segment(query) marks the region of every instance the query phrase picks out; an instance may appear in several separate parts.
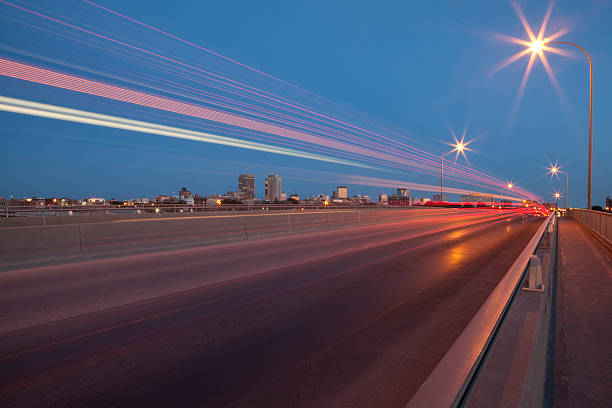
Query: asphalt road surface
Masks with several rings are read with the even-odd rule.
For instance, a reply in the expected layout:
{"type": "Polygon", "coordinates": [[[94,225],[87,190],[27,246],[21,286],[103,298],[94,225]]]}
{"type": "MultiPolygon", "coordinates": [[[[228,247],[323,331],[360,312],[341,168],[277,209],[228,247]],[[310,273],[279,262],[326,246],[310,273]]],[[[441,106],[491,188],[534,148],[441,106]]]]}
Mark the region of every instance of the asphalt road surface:
{"type": "Polygon", "coordinates": [[[115,407],[152,406],[247,407],[403,407],[458,336],[538,228],[543,219],[490,210],[465,212],[459,211],[433,212],[398,222],[212,246],[10,271],[0,273],[0,407],[62,406],[115,407]]]}

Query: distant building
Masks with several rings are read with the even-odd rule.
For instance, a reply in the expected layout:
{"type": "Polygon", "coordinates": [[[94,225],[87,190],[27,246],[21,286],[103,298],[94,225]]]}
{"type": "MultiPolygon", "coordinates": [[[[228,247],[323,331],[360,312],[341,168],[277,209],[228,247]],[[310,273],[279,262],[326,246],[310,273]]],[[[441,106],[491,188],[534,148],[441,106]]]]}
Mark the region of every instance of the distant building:
{"type": "Polygon", "coordinates": [[[485,203],[494,202],[494,200],[493,196],[488,196],[475,193],[471,193],[466,195],[462,195],[462,202],[483,202],[485,203]]]}
{"type": "Polygon", "coordinates": [[[134,198],[128,201],[131,203],[134,204],[150,204],[153,200],[149,198],[141,197],[137,198],[134,198]]]}
{"type": "Polygon", "coordinates": [[[187,199],[192,197],[192,193],[185,187],[182,187],[178,194],[179,199],[183,200],[187,200],[187,199]]]}
{"type": "Polygon", "coordinates": [[[155,202],[158,203],[170,202],[172,199],[172,197],[168,195],[159,195],[155,197],[155,202]]]}
{"type": "Polygon", "coordinates": [[[282,180],[280,176],[271,174],[265,179],[265,201],[283,201],[287,198],[283,198],[282,185],[282,180]]]}
{"type": "Polygon", "coordinates": [[[354,202],[365,203],[369,203],[370,201],[370,197],[367,195],[361,195],[360,194],[352,196],[350,200],[354,202]]]}
{"type": "Polygon", "coordinates": [[[348,200],[348,187],[344,186],[338,186],[336,190],[332,192],[332,199],[339,200],[348,200]]]}
{"type": "Polygon", "coordinates": [[[91,197],[86,200],[88,205],[104,205],[104,204],[106,200],[103,198],[95,197],[91,197]]]}
{"type": "Polygon", "coordinates": [[[606,201],[606,209],[607,211],[611,211],[612,209],[612,198],[609,196],[607,196],[606,201]]]}
{"type": "Polygon", "coordinates": [[[289,198],[289,200],[290,200],[298,202],[300,201],[300,198],[298,194],[291,194],[289,198]]]}
{"type": "Polygon", "coordinates": [[[446,201],[446,196],[444,195],[438,194],[434,194],[431,200],[435,202],[446,201]]]}
{"type": "Polygon", "coordinates": [[[379,195],[379,202],[382,203],[388,203],[388,198],[387,194],[382,193],[382,194],[379,195]]]}
{"type": "Polygon", "coordinates": [[[392,195],[388,197],[388,205],[395,206],[407,206],[411,205],[409,196],[399,195],[392,195]]]}
{"type": "Polygon", "coordinates": [[[223,195],[222,194],[221,198],[224,203],[230,203],[237,204],[242,202],[243,198],[243,196],[241,192],[237,191],[228,191],[223,195]]]}
{"type": "Polygon", "coordinates": [[[240,174],[238,178],[238,190],[241,194],[245,200],[250,200],[255,198],[255,182],[254,175],[250,174],[240,174]]]}
{"type": "Polygon", "coordinates": [[[403,188],[397,188],[397,193],[396,195],[392,195],[388,197],[388,203],[389,205],[400,206],[407,206],[411,205],[410,194],[410,193],[407,189],[403,188]]]}

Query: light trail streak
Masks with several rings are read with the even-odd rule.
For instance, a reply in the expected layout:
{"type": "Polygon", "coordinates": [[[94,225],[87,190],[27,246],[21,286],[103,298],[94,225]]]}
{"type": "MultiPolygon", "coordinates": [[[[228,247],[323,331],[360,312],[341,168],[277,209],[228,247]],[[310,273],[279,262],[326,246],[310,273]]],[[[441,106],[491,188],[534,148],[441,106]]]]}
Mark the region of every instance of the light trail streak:
{"type": "MultiPolygon", "coordinates": [[[[303,149],[320,151],[382,166],[404,169],[409,168],[416,172],[429,175],[438,175],[438,156],[364,128],[316,111],[305,105],[222,75],[183,62],[173,55],[139,44],[103,29],[89,26],[80,21],[48,11],[48,15],[42,14],[39,7],[34,11],[5,0],[0,0],[2,4],[44,19],[48,24],[66,27],[71,36],[54,33],[74,41],[142,63],[151,63],[146,67],[165,72],[161,77],[132,71],[140,86],[149,88],[184,99],[189,98],[202,103],[227,110],[231,113],[135,91],[50,71],[38,71],[39,77],[35,82],[121,101],[255,131],[262,134],[242,134],[243,138],[267,139],[273,143],[303,149]],[[214,93],[168,80],[169,75],[209,87],[220,92],[214,93]],[[73,30],[86,34],[86,40],[82,41],[72,35],[73,30]],[[98,86],[105,86],[106,96],[95,93],[101,90],[98,86]],[[293,145],[270,134],[293,140],[293,145]],[[146,81],[156,82],[159,86],[142,83],[144,77],[146,81]],[[80,82],[70,84],[67,78],[80,82]],[[244,99],[231,99],[230,94],[244,99]],[[66,81],[60,85],[56,82],[62,79],[66,81]],[[245,103],[244,98],[255,102],[245,103]],[[255,103],[282,111],[276,111],[255,103]],[[81,89],[70,88],[78,85],[81,89]]],[[[108,9],[88,0],[83,1],[88,4],[183,43],[301,91],[322,98],[309,92],[277,78],[144,23],[108,9]]],[[[459,163],[448,163],[449,179],[477,186],[489,185],[497,188],[506,185],[504,181],[459,163]]],[[[12,77],[27,80],[23,72],[17,73],[13,72],[12,77]]],[[[117,73],[126,74],[120,67],[114,67],[117,73]]],[[[32,28],[53,32],[37,25],[32,28]]],[[[233,134],[244,132],[232,129],[233,134]]]]}
{"type": "MultiPolygon", "coordinates": [[[[393,188],[402,187],[419,191],[424,191],[439,192],[439,184],[435,185],[423,184],[407,181],[370,177],[355,174],[333,173],[312,170],[298,169],[287,167],[281,168],[286,172],[293,173],[287,178],[306,181],[314,181],[327,180],[342,185],[346,184],[379,187],[386,187],[393,188]]],[[[484,187],[479,184],[473,184],[478,187],[475,189],[465,189],[453,188],[448,191],[458,194],[475,194],[489,197],[500,198],[499,191],[493,193],[487,193],[479,191],[478,188],[484,187]]],[[[514,186],[513,190],[519,195],[514,197],[508,196],[501,196],[503,198],[515,201],[520,201],[520,195],[523,195],[523,199],[540,199],[529,192],[514,186]]]]}
{"type": "MultiPolygon", "coordinates": [[[[425,167],[421,166],[421,169],[429,169],[433,166],[434,168],[438,157],[415,147],[404,144],[363,128],[336,119],[305,108],[301,104],[287,102],[288,100],[251,86],[230,79],[165,56],[144,49],[97,33],[69,23],[14,4],[5,0],[0,0],[0,2],[12,7],[73,29],[92,35],[149,55],[157,57],[165,61],[169,62],[204,73],[213,77],[214,81],[220,81],[224,80],[230,82],[230,86],[234,88],[243,90],[301,110],[314,115],[342,124],[385,140],[396,145],[400,145],[404,148],[415,151],[424,155],[421,157],[416,156],[410,159],[415,162],[426,163],[425,167]]],[[[471,169],[460,164],[455,163],[452,167],[458,173],[467,177],[475,177],[471,174],[478,174],[477,179],[489,179],[489,182],[498,186],[504,183],[500,180],[495,179],[477,170],[471,169]]]]}
{"type": "Polygon", "coordinates": [[[371,166],[346,160],[304,152],[226,137],[212,134],[128,119],[124,118],[67,108],[8,97],[0,96],[0,110],[15,113],[99,126],[126,130],[143,133],[152,134],[176,138],[216,144],[280,154],[309,159],[365,168],[372,168],[371,166]]]}
{"type": "Polygon", "coordinates": [[[181,42],[185,44],[189,45],[213,55],[252,71],[256,73],[277,81],[306,93],[319,97],[319,96],[307,90],[285,81],[281,79],[235,60],[218,53],[194,43],[154,27],[105,7],[88,0],[83,0],[84,2],[130,21],[137,24],[157,32],[181,42]]]}
{"type": "Polygon", "coordinates": [[[410,160],[397,160],[399,158],[390,154],[358,146],[354,146],[343,142],[329,140],[319,136],[307,134],[278,126],[198,106],[106,84],[10,61],[11,60],[0,59],[0,75],[6,76],[102,97],[198,118],[277,135],[338,150],[342,152],[351,152],[361,156],[363,161],[372,158],[379,159],[391,163],[398,163],[435,173],[436,166],[432,163],[421,163],[410,160]]]}
{"type": "MultiPolygon", "coordinates": [[[[416,183],[407,181],[385,179],[356,175],[345,175],[347,183],[368,186],[376,186],[394,188],[401,186],[408,189],[412,189],[422,191],[439,192],[441,186],[416,183]]],[[[500,197],[500,194],[485,193],[472,190],[457,188],[445,188],[445,192],[457,194],[474,194],[491,197],[500,197]]],[[[502,196],[502,198],[517,201],[522,201],[525,197],[502,196]]]]}
{"type": "Polygon", "coordinates": [[[175,113],[199,118],[267,133],[275,134],[289,138],[309,142],[343,151],[347,150],[368,157],[374,157],[393,162],[396,158],[387,154],[381,153],[368,149],[339,142],[330,141],[320,137],[234,115],[140,92],[101,83],[34,67],[7,60],[0,59],[0,74],[11,77],[79,92],[162,110],[175,113]]]}
{"type": "MultiPolygon", "coordinates": [[[[137,24],[155,31],[179,41],[204,51],[248,69],[265,76],[271,78],[284,84],[315,96],[321,99],[321,97],[311,92],[266,73],[227,57],[191,42],[146,24],[142,22],[102,6],[89,0],[82,0],[91,5],[128,20],[137,24]]],[[[380,136],[366,129],[363,129],[351,124],[340,121],[334,118],[319,114],[318,112],[309,111],[309,112],[325,118],[351,127],[373,135],[380,136]]],[[[411,148],[415,147],[409,146],[411,148]]]]}
{"type": "MultiPolygon", "coordinates": [[[[103,97],[189,116],[200,118],[249,129],[278,135],[343,151],[345,155],[347,151],[361,155],[360,160],[380,159],[384,162],[375,161],[376,164],[384,164],[386,160],[392,167],[397,161],[397,157],[368,149],[352,146],[345,143],[329,141],[320,137],[305,134],[245,118],[216,111],[176,101],[80,78],[37,68],[7,60],[0,59],[0,74],[12,77],[103,97]]],[[[404,163],[421,169],[431,174],[436,170],[436,166],[423,164],[419,165],[404,161],[404,163]]],[[[472,184],[471,180],[460,180],[472,184]]],[[[462,174],[460,168],[456,173],[462,174]]],[[[360,167],[371,167],[366,164],[360,167]]]]}

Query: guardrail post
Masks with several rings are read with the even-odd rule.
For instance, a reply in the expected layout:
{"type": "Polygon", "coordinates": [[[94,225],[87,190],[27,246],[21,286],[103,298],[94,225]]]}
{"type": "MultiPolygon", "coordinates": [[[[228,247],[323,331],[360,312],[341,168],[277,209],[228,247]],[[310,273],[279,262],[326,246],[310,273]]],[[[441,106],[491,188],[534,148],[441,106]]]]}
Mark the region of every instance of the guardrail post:
{"type": "Polygon", "coordinates": [[[531,255],[529,265],[527,286],[522,288],[522,290],[529,291],[544,292],[544,286],[542,276],[541,262],[540,258],[536,255],[531,255]]]}

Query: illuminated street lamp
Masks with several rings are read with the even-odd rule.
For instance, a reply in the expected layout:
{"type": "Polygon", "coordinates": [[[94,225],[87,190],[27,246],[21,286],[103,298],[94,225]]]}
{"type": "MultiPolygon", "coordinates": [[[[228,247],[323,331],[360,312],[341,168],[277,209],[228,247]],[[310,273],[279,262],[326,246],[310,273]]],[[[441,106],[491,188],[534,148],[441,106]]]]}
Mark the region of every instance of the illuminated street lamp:
{"type": "Polygon", "coordinates": [[[565,174],[566,180],[566,186],[565,203],[565,207],[567,210],[568,206],[569,186],[568,178],[569,178],[568,174],[569,173],[560,171],[559,167],[555,166],[550,167],[549,172],[553,175],[557,175],[560,173],[565,174]]]}
{"type": "Polygon", "coordinates": [[[563,41],[546,42],[538,38],[533,40],[529,45],[529,49],[534,54],[542,55],[544,51],[551,50],[547,46],[551,45],[562,44],[571,45],[581,50],[587,57],[589,64],[589,130],[588,153],[588,177],[587,200],[587,209],[591,209],[592,183],[591,184],[592,176],[592,122],[593,88],[593,69],[591,57],[583,47],[571,42],[561,42],[563,41]]]}
{"type": "Polygon", "coordinates": [[[444,164],[444,156],[453,152],[463,153],[466,148],[467,143],[464,143],[462,138],[462,140],[458,142],[454,145],[453,149],[450,149],[442,153],[441,158],[441,175],[440,196],[440,200],[443,201],[443,186],[444,164]]]}
{"type": "Polygon", "coordinates": [[[520,52],[505,60],[498,69],[501,69],[509,65],[518,60],[523,56],[530,55],[529,60],[517,97],[521,97],[528,77],[536,57],[540,60],[557,91],[559,91],[557,82],[546,56],[548,52],[566,56],[570,56],[566,51],[553,47],[553,45],[570,45],[577,48],[585,54],[589,63],[589,130],[588,153],[588,178],[587,201],[588,209],[590,209],[592,204],[592,124],[593,98],[593,67],[591,58],[589,54],[584,48],[577,44],[565,41],[556,40],[567,32],[567,28],[563,28],[552,34],[548,35],[545,34],[552,10],[554,2],[551,1],[539,30],[537,33],[530,26],[522,11],[518,2],[513,2],[513,6],[522,24],[529,39],[525,40],[508,36],[503,36],[508,41],[517,44],[523,45],[525,48],[520,52]]]}
{"type": "Polygon", "coordinates": [[[554,193],[555,202],[557,206],[558,209],[558,199],[560,198],[560,194],[561,193],[558,192],[554,193]]]}
{"type": "Polygon", "coordinates": [[[502,194],[505,189],[511,190],[514,187],[512,183],[507,183],[507,184],[504,189],[503,187],[500,191],[500,206],[502,202],[502,194]]]}

